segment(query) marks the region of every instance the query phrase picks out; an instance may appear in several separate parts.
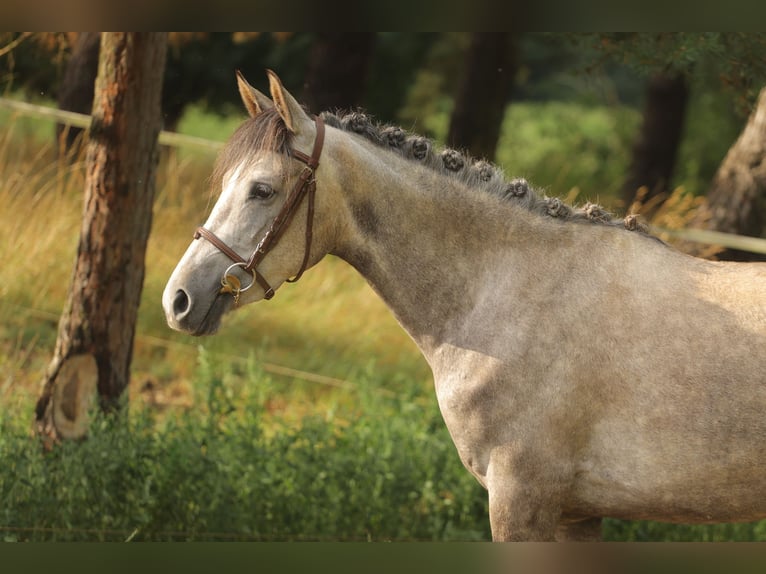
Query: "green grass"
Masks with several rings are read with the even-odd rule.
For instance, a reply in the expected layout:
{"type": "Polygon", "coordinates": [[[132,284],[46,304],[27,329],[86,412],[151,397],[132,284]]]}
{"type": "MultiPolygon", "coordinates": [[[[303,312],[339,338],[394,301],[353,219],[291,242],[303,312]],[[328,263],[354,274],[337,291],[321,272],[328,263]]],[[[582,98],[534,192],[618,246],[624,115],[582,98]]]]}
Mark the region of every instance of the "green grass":
{"type": "MultiPolygon", "coordinates": [[[[200,348],[195,363],[193,409],[178,409],[162,412],[134,403],[119,416],[95,415],[88,440],[66,443],[46,454],[29,434],[29,425],[10,408],[0,412],[0,487],[0,534],[6,541],[261,541],[316,540],[322,541],[489,540],[486,493],[460,464],[433,397],[416,391],[392,394],[378,378],[363,379],[352,401],[329,401],[296,421],[283,417],[279,405],[285,398],[280,383],[262,369],[255,353],[242,365],[227,364],[200,348]]],[[[662,541],[766,540],[766,523],[690,526],[607,519],[604,528],[605,540],[662,541]]]]}
{"type": "Polygon", "coordinates": [[[196,103],[187,106],[178,125],[178,132],[185,134],[217,141],[226,141],[234,131],[246,118],[247,114],[239,108],[233,109],[226,115],[220,115],[208,112],[204,104],[196,103]]]}
{"type": "MultiPolygon", "coordinates": [[[[84,181],[82,163],[66,164],[55,159],[51,126],[43,130],[0,112],[0,226],[0,406],[0,535],[10,540],[286,540],[308,539],[401,540],[487,539],[486,494],[461,465],[438,410],[427,365],[407,335],[361,277],[344,262],[329,257],[293,286],[284,286],[273,301],[244,308],[228,316],[218,336],[199,340],[168,330],[159,304],[164,283],[213,203],[206,182],[214,158],[193,152],[163,154],[137,332],[127,414],[119,417],[96,417],[89,439],[43,453],[29,431],[40,382],[55,343],[57,323],[67,292],[77,246],[84,181]]],[[[553,194],[564,195],[578,187],[584,198],[601,200],[625,166],[628,135],[636,121],[635,111],[568,104],[520,104],[509,109],[498,155],[508,174],[524,175],[553,194]]],[[[607,520],[604,537],[611,540],[749,540],[766,538],[762,523],[692,527],[607,520]]],[[[187,133],[225,139],[239,118],[223,123],[193,107],[180,126],[187,133]]]]}
{"type": "MultiPolygon", "coordinates": [[[[0,125],[6,132],[5,136],[11,135],[15,141],[31,140],[38,145],[53,141],[55,132],[54,124],[49,120],[24,115],[14,110],[0,106],[0,125]]],[[[49,107],[55,107],[55,103],[48,98],[42,97],[31,99],[22,92],[7,92],[0,94],[3,98],[49,107]]]]}

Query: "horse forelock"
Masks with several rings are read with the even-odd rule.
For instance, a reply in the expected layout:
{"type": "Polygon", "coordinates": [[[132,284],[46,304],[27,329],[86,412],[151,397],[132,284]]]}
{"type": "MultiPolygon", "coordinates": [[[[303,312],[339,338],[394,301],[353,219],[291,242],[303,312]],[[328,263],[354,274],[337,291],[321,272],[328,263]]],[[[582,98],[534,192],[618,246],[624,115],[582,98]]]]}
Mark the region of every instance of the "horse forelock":
{"type": "Polygon", "coordinates": [[[280,155],[287,156],[290,150],[292,135],[274,107],[264,111],[254,118],[249,118],[241,124],[230,138],[218,156],[210,180],[215,189],[220,189],[224,177],[229,171],[238,166],[246,167],[257,160],[259,151],[275,152],[280,155]]]}
{"type": "Polygon", "coordinates": [[[507,179],[500,167],[482,159],[478,160],[457,150],[448,148],[438,149],[430,139],[416,134],[412,134],[399,127],[375,123],[367,114],[356,111],[335,113],[325,112],[321,114],[327,125],[358,135],[381,147],[450,177],[456,178],[470,188],[484,191],[520,205],[534,213],[562,220],[583,221],[621,227],[633,231],[648,232],[648,228],[634,216],[629,216],[624,219],[616,218],[605,209],[597,204],[587,203],[581,206],[569,206],[556,197],[550,197],[532,187],[525,178],[507,179]]]}

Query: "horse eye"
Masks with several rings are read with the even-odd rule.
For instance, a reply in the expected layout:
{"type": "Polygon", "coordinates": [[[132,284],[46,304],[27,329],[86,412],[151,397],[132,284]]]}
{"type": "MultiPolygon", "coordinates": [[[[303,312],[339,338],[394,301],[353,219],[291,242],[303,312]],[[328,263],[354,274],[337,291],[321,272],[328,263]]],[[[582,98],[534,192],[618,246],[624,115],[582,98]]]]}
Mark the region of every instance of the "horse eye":
{"type": "Polygon", "coordinates": [[[274,196],[275,192],[271,186],[265,183],[259,182],[254,182],[251,186],[249,192],[249,199],[265,200],[269,199],[274,196]]]}

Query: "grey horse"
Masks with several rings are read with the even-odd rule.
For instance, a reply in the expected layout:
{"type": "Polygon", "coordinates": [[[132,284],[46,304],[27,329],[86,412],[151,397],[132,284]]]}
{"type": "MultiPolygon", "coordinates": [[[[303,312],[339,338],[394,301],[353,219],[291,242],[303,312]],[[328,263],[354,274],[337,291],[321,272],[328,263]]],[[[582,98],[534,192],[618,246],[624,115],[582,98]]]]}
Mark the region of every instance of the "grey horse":
{"type": "Polygon", "coordinates": [[[602,517],[696,523],[756,520],[766,516],[766,265],[716,262],[689,257],[645,233],[633,218],[617,221],[593,204],[576,209],[535,192],[524,180],[506,180],[499,168],[451,150],[437,150],[430,141],[394,127],[375,125],[361,114],[309,116],[270,71],[270,99],[238,76],[238,87],[250,117],[236,132],[218,158],[213,180],[221,193],[209,217],[171,275],[162,299],[169,326],[198,336],[216,332],[226,311],[272,296],[282,283],[332,253],[345,260],[367,279],[419,347],[432,369],[439,406],[463,464],[487,490],[493,540],[598,539],[602,517]]]}

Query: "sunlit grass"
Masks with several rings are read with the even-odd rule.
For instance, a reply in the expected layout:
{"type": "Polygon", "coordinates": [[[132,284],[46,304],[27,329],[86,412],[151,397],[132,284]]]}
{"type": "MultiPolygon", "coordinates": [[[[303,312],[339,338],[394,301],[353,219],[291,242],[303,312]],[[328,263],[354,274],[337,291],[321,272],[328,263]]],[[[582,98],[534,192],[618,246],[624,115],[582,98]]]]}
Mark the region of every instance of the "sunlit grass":
{"type": "MultiPolygon", "coordinates": [[[[429,373],[415,346],[366,283],[346,264],[330,257],[308,272],[299,284],[283,286],[275,300],[247,307],[229,315],[218,335],[199,340],[168,329],[161,307],[161,294],[166,281],[190,241],[194,228],[205,219],[212,203],[207,182],[214,158],[207,154],[182,154],[166,150],[159,166],[152,232],[146,255],[146,273],[135,343],[133,366],[133,395],[147,382],[176,389],[187,387],[194,373],[197,350],[200,345],[233,361],[245,361],[254,353],[265,363],[325,377],[354,383],[355,377],[372,369],[395,385],[428,385],[429,373]]],[[[55,342],[57,320],[68,293],[80,229],[84,173],[82,161],[71,164],[57,161],[52,136],[44,142],[17,134],[11,120],[0,138],[0,223],[5,231],[0,236],[0,314],[3,351],[6,355],[0,374],[8,382],[5,395],[22,387],[33,397],[55,342]]],[[[306,380],[299,375],[281,377],[287,391],[308,397],[310,401],[332,393],[350,393],[335,386],[306,380]]]]}

